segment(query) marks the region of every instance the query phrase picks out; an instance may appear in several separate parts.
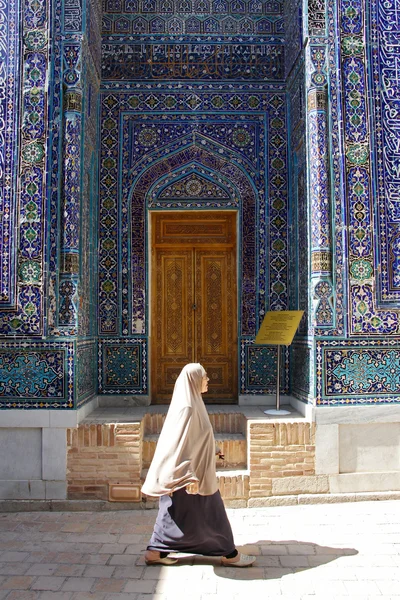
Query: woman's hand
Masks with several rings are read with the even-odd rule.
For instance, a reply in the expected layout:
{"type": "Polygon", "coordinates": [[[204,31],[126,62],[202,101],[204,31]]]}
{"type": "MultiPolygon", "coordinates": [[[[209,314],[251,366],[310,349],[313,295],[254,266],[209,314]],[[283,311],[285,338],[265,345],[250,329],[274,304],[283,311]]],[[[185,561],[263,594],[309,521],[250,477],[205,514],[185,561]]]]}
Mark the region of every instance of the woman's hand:
{"type": "Polygon", "coordinates": [[[199,482],[197,481],[193,481],[188,484],[185,489],[188,494],[195,495],[199,493],[199,482]]]}

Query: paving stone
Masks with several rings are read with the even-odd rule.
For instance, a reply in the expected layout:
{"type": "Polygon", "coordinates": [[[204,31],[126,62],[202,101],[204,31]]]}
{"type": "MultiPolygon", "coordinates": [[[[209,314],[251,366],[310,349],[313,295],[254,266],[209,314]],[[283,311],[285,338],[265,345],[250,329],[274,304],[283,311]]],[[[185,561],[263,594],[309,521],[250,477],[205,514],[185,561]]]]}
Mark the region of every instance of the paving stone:
{"type": "Polygon", "coordinates": [[[127,579],[119,579],[103,578],[101,579],[96,579],[91,591],[96,592],[121,592],[127,583],[127,579]]]}
{"type": "Polygon", "coordinates": [[[90,590],[95,582],[95,578],[75,577],[68,577],[65,581],[62,588],[63,592],[64,591],[85,592],[90,590]]]}
{"type": "Polygon", "coordinates": [[[113,543],[105,543],[107,544],[103,544],[99,552],[105,554],[103,553],[112,554],[122,554],[126,551],[127,544],[113,543]]]}
{"type": "Polygon", "coordinates": [[[144,569],[143,567],[129,566],[120,566],[115,568],[113,575],[114,578],[125,579],[139,579],[143,576],[144,569]]]}
{"type": "Polygon", "coordinates": [[[31,586],[34,580],[34,577],[28,577],[23,575],[21,576],[14,576],[6,577],[0,584],[0,589],[19,590],[28,590],[31,586]]]}
{"type": "Polygon", "coordinates": [[[105,593],[102,593],[98,591],[94,592],[84,592],[80,591],[73,594],[72,599],[73,600],[104,600],[106,595],[105,593]]]}
{"type": "Polygon", "coordinates": [[[115,570],[115,566],[94,565],[90,565],[92,566],[87,566],[84,572],[84,577],[107,578],[112,577],[115,570]]]}
{"type": "Polygon", "coordinates": [[[38,575],[45,575],[49,576],[54,574],[54,573],[57,569],[59,565],[55,564],[41,563],[37,563],[35,564],[31,564],[31,565],[25,575],[33,575],[31,576],[38,575]]]}
{"type": "MultiPolygon", "coordinates": [[[[137,556],[132,554],[126,555],[127,554],[119,555],[121,554],[117,554],[113,556],[111,556],[109,563],[110,565],[123,566],[132,566],[136,564],[137,556]]],[[[143,563],[144,565],[144,560],[143,563]]]]}
{"type": "MultiPolygon", "coordinates": [[[[105,600],[137,600],[138,596],[138,594],[134,593],[128,593],[123,592],[119,593],[114,593],[108,594],[105,596],[105,600]]],[[[157,600],[157,596],[151,596],[152,600],[156,599],[157,600]]]]}
{"type": "Polygon", "coordinates": [[[30,591],[24,590],[25,591],[17,590],[10,592],[7,597],[6,595],[6,600],[38,600],[39,598],[39,592],[34,591],[30,591]]]}
{"type": "Polygon", "coordinates": [[[30,553],[26,552],[16,552],[11,551],[2,553],[0,558],[1,562],[15,562],[19,563],[23,562],[28,559],[30,553]]]}
{"type": "Polygon", "coordinates": [[[0,563],[0,575],[22,575],[26,573],[30,566],[29,563],[24,563],[11,562],[7,563],[0,563]]]}
{"type": "Polygon", "coordinates": [[[71,577],[75,576],[76,577],[82,576],[83,573],[86,568],[86,565],[66,564],[61,564],[57,566],[56,572],[55,570],[54,575],[58,576],[71,577]]]}
{"type": "Polygon", "coordinates": [[[243,550],[257,555],[256,565],[247,569],[221,567],[219,559],[199,556],[178,555],[179,566],[146,567],[143,554],[157,514],[157,510],[73,513],[0,513],[0,578],[0,600],[181,600],[275,600],[349,600],[360,598],[364,600],[400,600],[400,505],[398,501],[368,502],[342,504],[241,509],[229,509],[228,513],[237,545],[243,550]],[[105,539],[115,541],[103,543],[105,539]]]}
{"type": "Polygon", "coordinates": [[[39,576],[32,585],[30,589],[39,590],[47,590],[56,591],[60,589],[65,580],[65,577],[48,576],[39,576]]]}
{"type": "Polygon", "coordinates": [[[123,590],[124,592],[144,594],[153,594],[156,584],[156,580],[133,580],[127,582],[123,590]]]}
{"type": "Polygon", "coordinates": [[[73,592],[48,591],[47,591],[41,591],[38,596],[38,600],[71,600],[73,593],[73,592]]]}

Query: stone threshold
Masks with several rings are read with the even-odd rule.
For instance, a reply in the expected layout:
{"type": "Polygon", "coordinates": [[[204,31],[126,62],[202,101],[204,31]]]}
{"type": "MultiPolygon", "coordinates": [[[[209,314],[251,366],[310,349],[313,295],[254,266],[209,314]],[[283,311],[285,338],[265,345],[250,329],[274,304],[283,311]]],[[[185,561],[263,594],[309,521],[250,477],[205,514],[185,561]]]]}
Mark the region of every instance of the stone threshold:
{"type": "MultiPolygon", "coordinates": [[[[139,422],[148,414],[152,415],[159,414],[166,414],[169,407],[166,405],[152,405],[144,407],[101,407],[97,408],[82,420],[80,421],[80,425],[102,424],[125,424],[139,422]]],[[[303,421],[308,421],[310,420],[290,405],[282,405],[280,408],[291,412],[287,415],[267,415],[264,411],[268,409],[268,406],[251,406],[247,407],[240,405],[206,405],[208,414],[241,414],[248,420],[277,421],[290,422],[294,420],[303,421]]]]}
{"type": "MultiPolygon", "coordinates": [[[[159,506],[157,501],[117,503],[99,500],[0,500],[0,513],[29,512],[84,512],[88,511],[97,512],[108,512],[126,510],[144,510],[155,509],[159,506]]],[[[367,492],[332,494],[306,494],[252,498],[248,500],[226,500],[224,505],[228,508],[264,508],[280,506],[288,506],[342,503],[373,501],[400,500],[400,491],[389,491],[385,492],[367,492]]]]}

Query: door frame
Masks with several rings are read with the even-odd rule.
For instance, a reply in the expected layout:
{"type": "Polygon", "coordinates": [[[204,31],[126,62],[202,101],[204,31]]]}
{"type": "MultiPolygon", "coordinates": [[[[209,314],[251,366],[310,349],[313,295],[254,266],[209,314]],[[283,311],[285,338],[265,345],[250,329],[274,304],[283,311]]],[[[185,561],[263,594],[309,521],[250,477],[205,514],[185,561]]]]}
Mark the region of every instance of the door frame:
{"type": "MultiPolygon", "coordinates": [[[[196,215],[200,217],[206,213],[210,215],[214,213],[217,216],[229,213],[234,215],[235,224],[234,229],[235,236],[233,244],[233,254],[235,261],[235,275],[236,279],[235,283],[236,315],[236,345],[235,386],[236,394],[231,403],[225,402],[220,402],[227,405],[238,405],[240,392],[239,380],[240,364],[240,350],[239,337],[240,325],[239,321],[240,309],[240,263],[239,259],[240,239],[240,231],[239,227],[240,211],[237,209],[184,209],[176,210],[147,210],[147,217],[148,259],[148,314],[149,336],[148,368],[149,384],[149,397],[151,405],[162,404],[155,402],[153,395],[154,391],[153,384],[154,365],[153,362],[154,358],[153,345],[154,321],[151,309],[153,305],[153,296],[155,288],[155,280],[153,250],[153,241],[154,231],[153,222],[155,219],[155,214],[159,215],[161,214],[168,215],[180,213],[192,216],[196,215]]],[[[212,405],[218,404],[218,400],[208,402],[205,396],[206,403],[212,405]]],[[[222,243],[219,247],[224,248],[222,243]]],[[[215,244],[216,249],[219,244],[215,244]]],[[[225,249],[229,246],[225,244],[225,249]]]]}

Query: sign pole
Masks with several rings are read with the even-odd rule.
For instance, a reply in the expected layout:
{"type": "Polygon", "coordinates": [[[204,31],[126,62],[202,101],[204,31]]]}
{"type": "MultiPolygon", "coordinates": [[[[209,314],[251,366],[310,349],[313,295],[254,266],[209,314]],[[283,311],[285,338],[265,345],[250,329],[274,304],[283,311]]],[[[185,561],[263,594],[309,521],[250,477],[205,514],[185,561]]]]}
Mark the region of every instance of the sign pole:
{"type": "Polygon", "coordinates": [[[277,344],[277,360],[276,383],[276,409],[271,409],[264,411],[264,414],[273,415],[286,415],[290,414],[290,411],[280,409],[280,362],[281,346],[277,344]]]}
{"type": "Polygon", "coordinates": [[[277,362],[276,383],[276,411],[280,411],[280,345],[277,345],[277,362]]]}
{"type": "Polygon", "coordinates": [[[263,413],[271,415],[285,415],[290,414],[290,411],[280,409],[280,351],[281,345],[289,346],[292,342],[297,329],[304,312],[303,310],[298,311],[270,311],[266,313],[262,323],[255,339],[255,343],[259,345],[277,345],[276,395],[276,409],[267,410],[263,413]]]}

